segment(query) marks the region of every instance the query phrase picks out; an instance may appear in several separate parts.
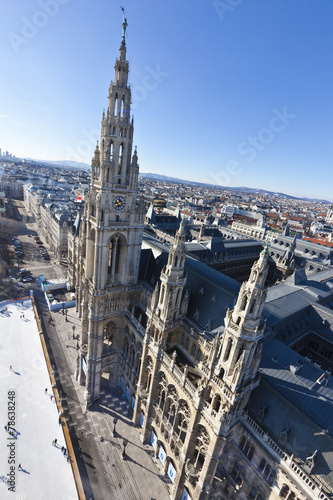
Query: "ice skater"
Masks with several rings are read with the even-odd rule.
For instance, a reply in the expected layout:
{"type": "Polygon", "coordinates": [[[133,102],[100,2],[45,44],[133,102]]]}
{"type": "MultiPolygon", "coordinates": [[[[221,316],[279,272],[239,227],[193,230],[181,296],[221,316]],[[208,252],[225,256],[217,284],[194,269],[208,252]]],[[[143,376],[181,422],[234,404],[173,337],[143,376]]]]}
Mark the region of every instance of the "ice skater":
{"type": "Polygon", "coordinates": [[[47,394],[48,390],[49,389],[45,388],[45,396],[47,394]]]}
{"type": "Polygon", "coordinates": [[[18,470],[23,470],[21,464],[21,462],[18,466],[18,470]]]}
{"type": "Polygon", "coordinates": [[[9,368],[11,372],[12,370],[13,372],[12,366],[11,364],[9,368]]]}
{"type": "Polygon", "coordinates": [[[51,394],[50,399],[52,403],[53,400],[53,396],[51,394]]]}
{"type": "Polygon", "coordinates": [[[57,439],[54,440],[54,445],[57,446],[57,439]]]}

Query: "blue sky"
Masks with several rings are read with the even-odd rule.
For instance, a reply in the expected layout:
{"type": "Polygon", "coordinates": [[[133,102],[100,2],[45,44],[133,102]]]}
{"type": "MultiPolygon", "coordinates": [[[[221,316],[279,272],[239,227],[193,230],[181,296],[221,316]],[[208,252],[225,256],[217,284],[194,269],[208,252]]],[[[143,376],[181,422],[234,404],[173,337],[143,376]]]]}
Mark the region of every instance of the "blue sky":
{"type": "MultiPolygon", "coordinates": [[[[333,0],[180,0],[124,0],[128,23],[127,50],[130,67],[135,126],[134,142],[137,146],[141,171],[230,186],[249,186],[332,200],[333,162],[333,70],[331,65],[333,0]]],[[[0,147],[17,155],[48,160],[75,160],[89,163],[99,134],[102,111],[106,106],[109,83],[114,77],[114,63],[120,47],[122,16],[120,3],[108,0],[16,0],[2,5],[0,51],[2,66],[0,85],[0,147]]]]}

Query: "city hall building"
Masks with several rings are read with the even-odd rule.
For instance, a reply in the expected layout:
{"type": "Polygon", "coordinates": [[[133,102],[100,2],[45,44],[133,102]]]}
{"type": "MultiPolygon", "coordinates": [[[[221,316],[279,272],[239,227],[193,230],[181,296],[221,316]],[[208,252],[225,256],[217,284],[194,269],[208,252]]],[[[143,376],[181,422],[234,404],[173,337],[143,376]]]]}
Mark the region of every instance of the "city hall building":
{"type": "Polygon", "coordinates": [[[102,383],[120,387],[133,411],[133,419],[143,442],[152,447],[170,484],[171,497],[176,500],[265,499],[331,499],[333,475],[333,382],[331,377],[333,320],[333,267],[307,278],[305,272],[296,271],[283,282],[268,289],[265,283],[268,271],[269,248],[265,247],[252,267],[249,278],[241,284],[185,253],[185,222],[181,223],[173,245],[169,247],[144,233],[145,206],[137,191],[139,169],[137,149],[133,147],[134,122],[131,116],[131,90],[128,82],[129,64],[126,58],[125,32],[127,24],[125,19],[119,56],[116,60],[114,81],[110,83],[107,110],[102,115],[101,136],[92,160],[90,187],[82,218],[77,220],[68,242],[69,275],[76,292],[76,304],[82,321],[81,348],[78,370],[80,383],[86,387],[86,403],[88,407],[98,400],[102,383]]]}

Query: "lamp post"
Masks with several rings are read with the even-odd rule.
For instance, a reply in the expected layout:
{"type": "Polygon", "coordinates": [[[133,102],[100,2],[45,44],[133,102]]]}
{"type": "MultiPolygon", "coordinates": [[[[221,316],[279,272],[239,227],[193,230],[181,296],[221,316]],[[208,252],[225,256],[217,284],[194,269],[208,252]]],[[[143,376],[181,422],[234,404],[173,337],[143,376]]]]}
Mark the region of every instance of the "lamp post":
{"type": "Polygon", "coordinates": [[[128,439],[127,441],[126,437],[123,441],[123,448],[122,455],[122,459],[124,459],[126,455],[126,447],[128,443],[128,439]]]}
{"type": "Polygon", "coordinates": [[[118,420],[115,416],[113,419],[113,426],[114,424],[113,429],[113,437],[115,436],[116,432],[116,425],[118,420]]]}
{"type": "Polygon", "coordinates": [[[76,326],[74,325],[72,326],[73,334],[73,340],[75,340],[75,332],[76,326]]]}

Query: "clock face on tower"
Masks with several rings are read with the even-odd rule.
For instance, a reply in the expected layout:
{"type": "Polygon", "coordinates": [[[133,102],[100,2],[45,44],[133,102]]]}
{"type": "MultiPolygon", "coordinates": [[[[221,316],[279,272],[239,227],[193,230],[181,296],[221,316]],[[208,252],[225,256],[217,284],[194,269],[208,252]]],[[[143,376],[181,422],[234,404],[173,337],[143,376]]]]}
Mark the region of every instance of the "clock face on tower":
{"type": "Polygon", "coordinates": [[[125,207],[126,202],[124,197],[120,196],[116,196],[113,200],[113,203],[112,203],[115,210],[123,210],[125,207]]]}

